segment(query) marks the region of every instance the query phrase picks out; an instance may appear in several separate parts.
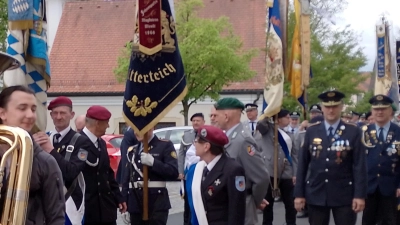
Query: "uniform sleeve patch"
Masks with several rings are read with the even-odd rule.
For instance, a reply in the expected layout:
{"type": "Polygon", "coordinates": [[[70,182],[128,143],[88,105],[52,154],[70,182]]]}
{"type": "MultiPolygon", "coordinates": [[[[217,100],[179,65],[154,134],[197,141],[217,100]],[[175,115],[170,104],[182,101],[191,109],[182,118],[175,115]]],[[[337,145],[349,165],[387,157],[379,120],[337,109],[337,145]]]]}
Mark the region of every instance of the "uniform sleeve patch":
{"type": "Polygon", "coordinates": [[[176,159],[177,159],[177,155],[175,151],[172,151],[171,154],[172,157],[176,159]]]}
{"type": "Polygon", "coordinates": [[[254,146],[250,145],[247,147],[247,151],[250,156],[253,156],[255,154],[256,148],[255,150],[254,146]]]}
{"type": "Polygon", "coordinates": [[[130,146],[127,151],[130,152],[133,150],[134,146],[130,146]]]}
{"type": "Polygon", "coordinates": [[[87,159],[88,153],[89,152],[83,149],[79,149],[78,156],[78,158],[82,161],[86,161],[87,159]]]}
{"type": "Polygon", "coordinates": [[[235,186],[238,191],[243,192],[245,189],[245,177],[243,176],[236,176],[235,179],[235,186]]]}

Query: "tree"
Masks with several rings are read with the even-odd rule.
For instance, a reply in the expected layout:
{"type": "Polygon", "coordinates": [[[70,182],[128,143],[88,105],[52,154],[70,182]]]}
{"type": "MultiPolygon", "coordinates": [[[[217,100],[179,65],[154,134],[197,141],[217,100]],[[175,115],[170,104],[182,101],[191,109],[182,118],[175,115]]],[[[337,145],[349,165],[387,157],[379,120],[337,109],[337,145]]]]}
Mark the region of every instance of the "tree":
{"type": "MultiPolygon", "coordinates": [[[[321,18],[317,15],[311,16],[311,66],[313,78],[309,80],[311,85],[307,88],[308,104],[309,105],[319,102],[317,96],[322,92],[332,87],[334,87],[346,94],[345,103],[349,104],[351,95],[361,93],[357,88],[358,84],[367,78],[359,75],[359,69],[365,65],[367,60],[358,43],[361,43],[358,35],[348,27],[337,29],[333,28],[326,20],[321,18]]],[[[296,100],[290,96],[290,85],[285,85],[285,95],[283,106],[288,106],[290,110],[298,110],[298,103],[296,106],[296,100]]],[[[327,0],[319,1],[326,11],[331,11],[333,14],[341,11],[343,7],[330,10],[330,7],[336,6],[340,3],[344,3],[344,0],[336,0],[331,4],[327,0]]],[[[288,30],[289,46],[291,46],[291,42],[294,30],[295,22],[295,17],[292,9],[289,16],[288,30]]],[[[291,49],[289,49],[289,56],[291,49]]],[[[290,81],[286,81],[288,84],[290,81]]]]}
{"type": "MultiPolygon", "coordinates": [[[[185,119],[185,125],[188,125],[188,112],[191,105],[208,97],[217,100],[224,86],[233,82],[239,82],[247,80],[257,74],[248,67],[251,60],[257,53],[256,49],[243,50],[241,38],[234,34],[232,26],[227,17],[221,17],[215,20],[211,19],[200,18],[197,13],[204,3],[200,0],[180,0],[176,6],[176,19],[179,48],[183,61],[188,89],[188,93],[182,101],[183,108],[182,113],[185,119]]],[[[126,49],[123,50],[118,60],[118,66],[115,68],[114,73],[119,81],[125,81],[129,65],[130,45],[128,44],[126,49]]]]}
{"type": "Polygon", "coordinates": [[[8,26],[8,15],[7,0],[0,0],[0,51],[6,52],[6,42],[8,26]]]}

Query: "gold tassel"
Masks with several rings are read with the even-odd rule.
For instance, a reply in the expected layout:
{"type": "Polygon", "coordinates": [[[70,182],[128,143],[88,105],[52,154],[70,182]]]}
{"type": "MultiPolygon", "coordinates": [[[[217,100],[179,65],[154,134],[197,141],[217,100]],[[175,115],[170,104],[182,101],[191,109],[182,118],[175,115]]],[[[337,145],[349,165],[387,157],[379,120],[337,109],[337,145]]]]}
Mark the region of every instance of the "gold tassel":
{"type": "Polygon", "coordinates": [[[21,20],[17,21],[10,21],[8,22],[9,30],[20,30],[33,29],[34,25],[32,20],[21,20]]]}

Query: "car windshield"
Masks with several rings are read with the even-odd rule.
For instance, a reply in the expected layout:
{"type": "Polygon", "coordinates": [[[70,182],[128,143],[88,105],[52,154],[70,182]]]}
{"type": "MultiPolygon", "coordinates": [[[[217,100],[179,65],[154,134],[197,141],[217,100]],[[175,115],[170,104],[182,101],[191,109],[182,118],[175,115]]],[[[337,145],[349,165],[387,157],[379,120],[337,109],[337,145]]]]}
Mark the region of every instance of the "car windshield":
{"type": "Polygon", "coordinates": [[[121,144],[121,143],[123,139],[122,137],[115,137],[117,138],[110,139],[109,143],[115,148],[120,148],[121,144]]]}

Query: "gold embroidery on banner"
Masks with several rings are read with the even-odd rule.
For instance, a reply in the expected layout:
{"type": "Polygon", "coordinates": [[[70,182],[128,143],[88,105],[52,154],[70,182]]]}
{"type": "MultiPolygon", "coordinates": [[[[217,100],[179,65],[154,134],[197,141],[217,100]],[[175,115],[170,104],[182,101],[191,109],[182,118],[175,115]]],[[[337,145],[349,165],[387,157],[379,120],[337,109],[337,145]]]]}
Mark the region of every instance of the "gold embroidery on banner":
{"type": "Polygon", "coordinates": [[[152,113],[152,109],[156,108],[158,104],[156,101],[151,102],[151,100],[148,96],[143,102],[143,100],[139,101],[138,97],[135,95],[134,95],[131,100],[126,101],[126,105],[129,107],[131,112],[135,114],[134,115],[135,117],[139,116],[143,116],[144,117],[148,114],[152,113]]]}

